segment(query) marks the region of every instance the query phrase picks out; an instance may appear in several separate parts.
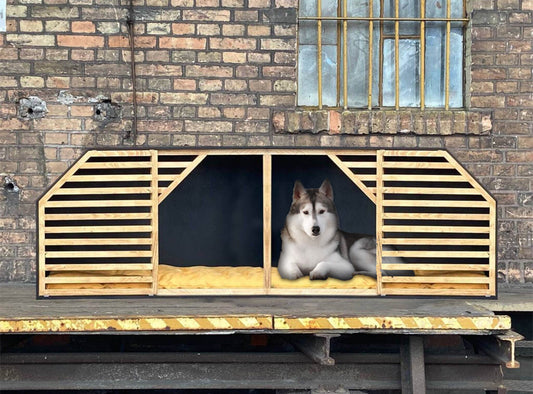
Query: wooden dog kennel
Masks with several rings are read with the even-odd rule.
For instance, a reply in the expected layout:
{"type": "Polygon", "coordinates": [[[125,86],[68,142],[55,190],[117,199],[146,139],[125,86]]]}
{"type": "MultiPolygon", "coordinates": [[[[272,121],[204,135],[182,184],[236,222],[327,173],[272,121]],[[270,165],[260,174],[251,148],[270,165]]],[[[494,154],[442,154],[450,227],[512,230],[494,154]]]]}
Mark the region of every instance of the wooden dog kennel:
{"type": "MultiPolygon", "coordinates": [[[[43,296],[117,295],[383,295],[496,296],[496,201],[448,152],[441,150],[355,150],[267,149],[92,150],[83,155],[38,201],[38,295],[43,296]],[[276,175],[272,164],[279,158],[285,158],[284,165],[289,165],[292,158],[309,158],[308,172],[313,172],[313,157],[326,160],[375,207],[375,224],[378,274],[376,280],[358,275],[349,281],[334,280],[312,281],[307,278],[291,281],[280,279],[273,259],[273,237],[279,237],[280,228],[272,227],[273,187],[276,175]],[[160,232],[160,204],[172,194],[179,193],[185,179],[196,176],[199,167],[208,157],[235,157],[234,165],[244,158],[252,158],[257,172],[253,177],[260,196],[259,231],[247,230],[260,236],[261,250],[259,266],[232,266],[225,260],[214,266],[180,266],[178,262],[159,260],[160,232]],[[388,256],[402,256],[408,263],[399,265],[387,264],[388,256]],[[410,274],[399,276],[382,276],[382,270],[402,270],[410,274]]],[[[183,202],[177,205],[184,213],[190,208],[183,202]]],[[[188,230],[176,225],[177,234],[186,234],[188,230]]],[[[289,205],[275,208],[287,213],[289,205]]],[[[357,210],[359,204],[355,204],[350,210],[357,210]]]]}

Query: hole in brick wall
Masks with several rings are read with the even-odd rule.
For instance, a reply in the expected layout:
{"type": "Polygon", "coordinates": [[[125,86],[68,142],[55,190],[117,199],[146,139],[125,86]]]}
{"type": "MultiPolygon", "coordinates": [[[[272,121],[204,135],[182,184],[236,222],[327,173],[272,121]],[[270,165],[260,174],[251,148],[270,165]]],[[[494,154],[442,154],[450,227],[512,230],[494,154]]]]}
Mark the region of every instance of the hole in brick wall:
{"type": "Polygon", "coordinates": [[[21,190],[20,189],[16,183],[11,177],[7,176],[5,177],[4,178],[4,190],[8,193],[17,193],[21,190]]]}
{"type": "Polygon", "coordinates": [[[102,127],[109,123],[114,122],[120,121],[122,114],[122,107],[108,99],[103,99],[94,106],[94,114],[93,118],[100,123],[102,127]]]}
{"type": "Polygon", "coordinates": [[[34,96],[32,96],[25,98],[21,98],[19,101],[18,116],[23,119],[35,119],[42,118],[46,115],[47,109],[46,102],[38,97],[34,96]]]}

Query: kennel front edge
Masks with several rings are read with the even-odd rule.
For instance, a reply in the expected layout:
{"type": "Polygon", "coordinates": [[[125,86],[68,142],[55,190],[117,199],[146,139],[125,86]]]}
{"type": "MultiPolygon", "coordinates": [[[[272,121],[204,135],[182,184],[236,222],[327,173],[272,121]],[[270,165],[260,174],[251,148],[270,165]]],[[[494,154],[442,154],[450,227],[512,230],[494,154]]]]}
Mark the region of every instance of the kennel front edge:
{"type": "Polygon", "coordinates": [[[38,295],[44,296],[115,295],[245,295],[264,294],[287,295],[379,295],[496,296],[496,208],[494,199],[448,152],[440,150],[332,150],[281,149],[176,149],[170,150],[92,150],[83,155],[38,201],[38,295]],[[378,275],[376,280],[336,283],[332,280],[291,282],[280,280],[272,256],[272,237],[279,237],[279,228],[272,228],[273,161],[282,156],[291,157],[326,158],[375,206],[378,275]],[[194,177],[200,164],[209,156],[256,157],[261,166],[262,224],[262,267],[234,269],[230,267],[197,267],[177,268],[178,286],[160,284],[172,272],[159,258],[159,205],[172,193],[180,193],[180,184],[188,177],[194,177]],[[190,277],[211,277],[210,285],[193,285],[190,277]],[[385,276],[380,273],[387,269],[404,270],[410,274],[399,276],[385,276]],[[388,256],[403,257],[408,263],[398,266],[387,263],[388,256]],[[234,286],[240,282],[255,282],[249,286],[234,286]]]}

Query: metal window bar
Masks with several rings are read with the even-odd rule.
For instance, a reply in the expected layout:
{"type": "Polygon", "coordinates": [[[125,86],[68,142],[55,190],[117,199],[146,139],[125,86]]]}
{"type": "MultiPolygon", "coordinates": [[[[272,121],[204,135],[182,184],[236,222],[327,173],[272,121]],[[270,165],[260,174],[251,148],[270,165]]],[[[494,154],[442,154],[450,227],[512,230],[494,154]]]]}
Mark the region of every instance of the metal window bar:
{"type": "MultiPolygon", "coordinates": [[[[322,0],[317,0],[317,16],[299,16],[298,21],[317,21],[317,59],[318,81],[318,108],[323,109],[323,102],[322,97],[323,93],[322,82],[323,71],[322,64],[322,21],[334,21],[338,22],[337,59],[339,60],[342,45],[342,61],[337,62],[337,107],[340,107],[340,76],[342,70],[342,100],[344,109],[348,109],[348,72],[347,27],[349,21],[359,21],[368,22],[369,43],[368,48],[368,110],[373,108],[373,46],[374,22],[379,23],[380,31],[379,62],[379,93],[378,100],[379,106],[383,106],[383,50],[385,38],[393,38],[395,42],[395,55],[394,59],[395,77],[395,108],[400,109],[399,46],[400,39],[415,38],[420,40],[420,69],[419,73],[420,93],[420,108],[425,110],[425,27],[428,22],[446,22],[445,45],[445,86],[444,109],[449,110],[450,90],[450,47],[451,25],[454,22],[466,25],[469,21],[468,17],[456,18],[451,18],[451,0],[446,0],[446,17],[432,17],[426,18],[426,0],[420,0],[420,17],[399,17],[400,0],[394,0],[394,17],[385,17],[383,13],[384,1],[380,0],[380,17],[374,16],[373,7],[373,1],[369,0],[369,12],[367,17],[358,17],[348,16],[347,9],[347,0],[340,0],[338,16],[322,16],[322,0]],[[420,36],[406,35],[400,35],[400,26],[404,22],[420,22],[420,36]],[[395,28],[393,37],[384,35],[383,22],[394,22],[395,28]]],[[[466,15],[466,8],[463,0],[463,15],[466,15]]]]}

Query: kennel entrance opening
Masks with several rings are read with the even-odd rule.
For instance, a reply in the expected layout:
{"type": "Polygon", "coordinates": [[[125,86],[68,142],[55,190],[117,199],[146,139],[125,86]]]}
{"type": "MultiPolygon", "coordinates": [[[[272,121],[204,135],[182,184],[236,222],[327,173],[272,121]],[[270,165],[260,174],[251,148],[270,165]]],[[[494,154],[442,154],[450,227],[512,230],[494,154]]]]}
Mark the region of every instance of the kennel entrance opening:
{"type": "MultiPolygon", "coordinates": [[[[490,296],[496,293],[495,244],[495,201],[464,168],[446,151],[392,150],[228,149],[175,149],[171,150],[133,150],[89,151],[77,162],[43,195],[38,204],[38,272],[39,295],[125,295],[129,294],[162,295],[254,294],[347,295],[457,295],[490,296]],[[206,157],[227,156],[237,158],[252,157],[258,170],[262,199],[262,264],[260,277],[235,277],[237,281],[259,280],[260,285],[249,288],[237,288],[224,282],[224,276],[233,270],[214,272],[214,287],[164,288],[160,287],[164,262],[159,259],[159,205],[172,193],[180,193],[180,184],[189,176],[196,176],[196,170],[206,157]],[[279,157],[306,157],[310,159],[322,157],[333,163],[337,171],[347,177],[375,206],[378,278],[364,288],[353,284],[333,284],[333,279],[279,285],[273,261],[272,238],[280,229],[272,228],[273,187],[276,183],[276,162],[279,157]],[[382,269],[413,270],[414,274],[398,277],[382,275],[382,269]],[[389,255],[405,258],[408,263],[394,268],[385,261],[389,255]],[[382,251],[383,244],[392,246],[391,250],[382,251]]],[[[193,275],[204,276],[192,268],[193,275]]],[[[284,216],[289,207],[282,207],[284,216]]],[[[186,283],[190,279],[180,274],[186,283]]]]}

